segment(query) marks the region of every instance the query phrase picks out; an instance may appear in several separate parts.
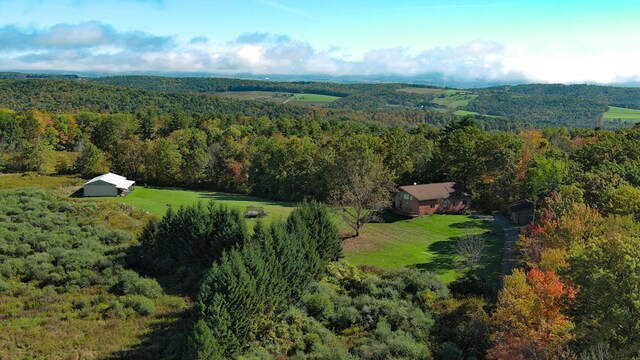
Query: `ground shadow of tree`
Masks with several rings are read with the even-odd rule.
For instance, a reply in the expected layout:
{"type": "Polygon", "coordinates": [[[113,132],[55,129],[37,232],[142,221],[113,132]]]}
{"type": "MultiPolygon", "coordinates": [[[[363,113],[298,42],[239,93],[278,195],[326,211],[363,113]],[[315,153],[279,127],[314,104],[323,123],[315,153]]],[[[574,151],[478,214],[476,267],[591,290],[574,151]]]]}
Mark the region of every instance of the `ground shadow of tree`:
{"type": "Polygon", "coordinates": [[[191,324],[189,311],[172,313],[169,317],[165,316],[160,320],[152,325],[150,331],[143,336],[140,343],[109,355],[106,359],[180,359],[181,350],[184,342],[185,334],[187,334],[191,324]]]}
{"type": "MultiPolygon", "coordinates": [[[[120,350],[109,355],[106,359],[179,359],[185,337],[191,327],[192,309],[188,308],[183,311],[177,311],[156,315],[156,319],[150,327],[148,332],[141,336],[139,343],[128,348],[120,350]]],[[[134,245],[119,253],[111,253],[112,256],[129,269],[135,271],[141,276],[155,279],[161,286],[165,294],[194,298],[194,294],[188,292],[183,280],[176,274],[159,276],[145,269],[141,264],[140,257],[142,249],[140,245],[134,245]]]]}
{"type": "Polygon", "coordinates": [[[427,247],[427,251],[435,255],[432,260],[428,262],[417,264],[414,266],[417,268],[433,272],[437,274],[441,274],[451,270],[456,269],[455,264],[455,258],[457,254],[454,241],[448,239],[439,241],[432,243],[427,247]]]}

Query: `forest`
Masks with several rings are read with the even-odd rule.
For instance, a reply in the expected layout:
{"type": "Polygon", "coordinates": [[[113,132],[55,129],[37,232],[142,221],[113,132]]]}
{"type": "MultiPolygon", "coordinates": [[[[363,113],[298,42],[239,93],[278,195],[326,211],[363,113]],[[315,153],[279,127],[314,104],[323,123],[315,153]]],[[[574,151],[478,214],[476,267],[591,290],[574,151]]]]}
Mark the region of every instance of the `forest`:
{"type": "MultiPolygon", "coordinates": [[[[33,324],[20,323],[20,315],[31,319],[60,311],[66,320],[89,332],[99,319],[124,330],[109,356],[136,358],[198,359],[270,359],[635,359],[640,353],[640,125],[611,130],[567,122],[555,127],[494,128],[487,119],[436,112],[438,120],[426,121],[425,109],[346,110],[223,99],[207,94],[190,94],[192,82],[167,81],[184,87],[174,92],[94,84],[84,80],[21,79],[0,81],[0,173],[46,173],[46,165],[54,162],[56,175],[88,177],[110,170],[149,186],[215,190],[297,202],[297,206],[286,218],[249,227],[240,212],[211,201],[169,209],[159,218],[119,203],[101,203],[72,198],[45,189],[1,189],[4,203],[0,210],[0,306],[12,318],[2,345],[33,324]],[[521,229],[515,251],[517,268],[503,279],[500,291],[484,286],[469,257],[466,275],[446,285],[431,271],[413,267],[386,271],[370,266],[355,266],[343,260],[343,238],[357,236],[359,227],[340,229],[336,223],[342,213],[360,209],[378,216],[398,185],[458,180],[472,191],[474,208],[485,215],[504,210],[507,203],[528,198],[536,205],[532,222],[521,229]],[[139,334],[136,325],[155,330],[139,334]]],[[[557,97],[557,109],[576,92],[592,97],[591,87],[564,88],[488,89],[508,98],[520,90],[533,97],[557,97]]],[[[590,102],[575,101],[576,117],[593,122],[590,102]]],[[[45,349],[26,349],[32,357],[43,356],[45,349]]],[[[363,212],[358,220],[381,221],[363,212]]]]}

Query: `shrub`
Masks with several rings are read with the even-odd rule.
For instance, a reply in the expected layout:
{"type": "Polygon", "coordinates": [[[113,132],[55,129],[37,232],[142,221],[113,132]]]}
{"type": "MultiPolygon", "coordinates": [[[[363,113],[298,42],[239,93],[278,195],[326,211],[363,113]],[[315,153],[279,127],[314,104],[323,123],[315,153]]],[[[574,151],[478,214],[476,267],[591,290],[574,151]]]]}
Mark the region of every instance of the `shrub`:
{"type": "Polygon", "coordinates": [[[118,245],[132,241],[134,237],[132,233],[122,230],[115,230],[111,231],[101,234],[99,237],[100,242],[106,245],[118,245]]]}
{"type": "Polygon", "coordinates": [[[89,302],[87,299],[83,298],[82,299],[78,299],[74,300],[72,304],[72,308],[75,310],[82,310],[89,306],[89,302]]]}
{"type": "Polygon", "coordinates": [[[115,294],[122,295],[141,295],[151,299],[160,297],[163,293],[162,289],[155,279],[141,278],[136,272],[129,270],[125,270],[120,274],[119,279],[111,288],[110,291],[115,294]]]}
{"type": "Polygon", "coordinates": [[[323,320],[329,317],[333,313],[334,309],[334,305],[329,296],[325,294],[320,293],[318,294],[308,294],[303,297],[302,301],[308,314],[313,317],[319,320],[323,320]]]}
{"type": "Polygon", "coordinates": [[[131,308],[140,316],[147,316],[153,314],[155,311],[155,306],[152,300],[141,296],[131,296],[123,299],[123,303],[126,307],[131,308]]]}
{"type": "Polygon", "coordinates": [[[10,291],[11,289],[11,287],[9,283],[2,279],[0,279],[0,295],[1,295],[10,291]]]}
{"type": "Polygon", "coordinates": [[[132,313],[132,309],[127,309],[122,302],[116,300],[110,303],[108,307],[103,311],[103,317],[108,318],[116,319],[120,319],[127,318],[132,313]]]}

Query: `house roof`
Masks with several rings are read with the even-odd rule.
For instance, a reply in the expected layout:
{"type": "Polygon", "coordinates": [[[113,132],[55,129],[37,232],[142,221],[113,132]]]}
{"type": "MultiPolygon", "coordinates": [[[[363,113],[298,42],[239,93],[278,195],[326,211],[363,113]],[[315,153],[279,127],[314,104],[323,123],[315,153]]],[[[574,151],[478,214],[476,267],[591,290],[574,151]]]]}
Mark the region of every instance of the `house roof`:
{"type": "Polygon", "coordinates": [[[471,196],[470,191],[460,184],[455,182],[447,182],[443,183],[437,183],[401,186],[399,189],[408,193],[419,201],[432,200],[455,197],[462,197],[471,196]]]}
{"type": "Polygon", "coordinates": [[[109,172],[109,173],[94,177],[85,184],[85,186],[94,183],[98,182],[102,182],[110,184],[115,186],[118,188],[126,189],[135,183],[135,181],[129,180],[122,176],[117,175],[109,172]]]}

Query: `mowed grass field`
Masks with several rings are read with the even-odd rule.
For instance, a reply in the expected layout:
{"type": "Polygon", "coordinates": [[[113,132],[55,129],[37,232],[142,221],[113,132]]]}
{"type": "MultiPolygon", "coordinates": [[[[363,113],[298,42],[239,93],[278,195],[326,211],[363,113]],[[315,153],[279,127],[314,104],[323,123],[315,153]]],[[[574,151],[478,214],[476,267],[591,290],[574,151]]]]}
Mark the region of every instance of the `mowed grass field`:
{"type": "Polygon", "coordinates": [[[398,217],[385,223],[376,223],[366,224],[360,237],[348,239],[344,243],[344,252],[346,260],[353,264],[374,266],[386,270],[404,267],[416,267],[435,272],[442,280],[448,283],[457,279],[463,275],[466,270],[457,268],[456,263],[458,257],[455,248],[455,241],[457,237],[473,234],[482,234],[487,244],[487,256],[485,260],[485,264],[480,271],[482,277],[493,286],[497,284],[500,269],[501,255],[501,250],[503,243],[502,230],[493,224],[493,220],[486,220],[464,215],[433,215],[409,219],[398,217]]]}
{"type": "Polygon", "coordinates": [[[636,109],[632,109],[616,107],[609,106],[608,111],[603,114],[603,120],[612,120],[617,119],[627,121],[640,122],[640,110],[636,109]]]}
{"type": "MultiPolygon", "coordinates": [[[[177,208],[181,206],[194,204],[200,201],[205,204],[211,200],[224,205],[231,209],[235,209],[239,211],[243,214],[248,206],[255,206],[264,208],[267,215],[262,219],[267,223],[277,219],[285,219],[294,208],[295,203],[280,202],[276,202],[246,195],[225,193],[221,192],[197,191],[178,189],[155,188],[136,186],[135,190],[125,197],[103,198],[94,198],[91,200],[121,202],[149,212],[151,214],[161,217],[166,212],[169,207],[177,208]]],[[[248,219],[249,225],[252,226],[256,220],[252,219],[248,219]]]]}

